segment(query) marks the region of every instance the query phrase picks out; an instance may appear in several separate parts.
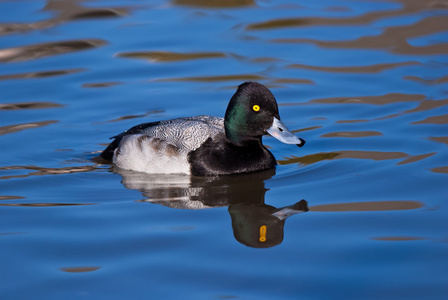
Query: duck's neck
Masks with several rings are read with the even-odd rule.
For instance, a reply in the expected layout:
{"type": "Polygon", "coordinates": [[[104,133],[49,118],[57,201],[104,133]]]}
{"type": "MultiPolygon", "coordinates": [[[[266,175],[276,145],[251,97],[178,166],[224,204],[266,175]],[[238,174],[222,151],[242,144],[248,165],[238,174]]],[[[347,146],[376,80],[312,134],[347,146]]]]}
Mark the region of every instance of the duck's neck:
{"type": "Polygon", "coordinates": [[[253,136],[247,135],[250,131],[245,122],[238,122],[232,121],[234,122],[225,122],[225,134],[228,141],[232,144],[239,146],[251,146],[255,144],[261,144],[261,140],[262,136],[261,135],[257,136],[253,136]]]}
{"type": "Polygon", "coordinates": [[[226,130],[226,137],[229,143],[239,147],[248,147],[256,145],[262,145],[261,136],[246,136],[242,137],[242,136],[236,133],[229,131],[226,130]]]}

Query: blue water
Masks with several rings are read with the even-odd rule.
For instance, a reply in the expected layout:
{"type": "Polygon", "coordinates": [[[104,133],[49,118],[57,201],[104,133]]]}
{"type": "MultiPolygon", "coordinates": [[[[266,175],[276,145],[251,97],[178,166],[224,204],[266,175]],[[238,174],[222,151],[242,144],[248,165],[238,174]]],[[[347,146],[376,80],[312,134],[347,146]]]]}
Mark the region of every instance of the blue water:
{"type": "Polygon", "coordinates": [[[204,1],[198,0],[122,1],[0,1],[0,299],[434,299],[448,298],[448,188],[448,4],[443,1],[243,1],[204,1]],[[275,171],[216,178],[191,178],[187,176],[153,176],[120,170],[95,159],[115,135],[139,123],[202,114],[222,116],[236,87],[246,80],[259,81],[270,88],[278,100],[282,121],[308,143],[300,149],[265,136],[263,140],[279,161],[275,171]]]}

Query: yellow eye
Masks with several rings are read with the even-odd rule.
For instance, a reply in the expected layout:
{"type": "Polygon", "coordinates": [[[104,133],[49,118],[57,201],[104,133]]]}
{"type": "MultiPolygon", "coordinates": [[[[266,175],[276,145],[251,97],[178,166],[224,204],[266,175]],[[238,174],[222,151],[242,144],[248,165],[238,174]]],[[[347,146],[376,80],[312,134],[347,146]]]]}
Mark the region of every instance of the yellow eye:
{"type": "Polygon", "coordinates": [[[253,108],[254,111],[258,112],[260,109],[261,108],[257,105],[254,105],[253,108]]]}

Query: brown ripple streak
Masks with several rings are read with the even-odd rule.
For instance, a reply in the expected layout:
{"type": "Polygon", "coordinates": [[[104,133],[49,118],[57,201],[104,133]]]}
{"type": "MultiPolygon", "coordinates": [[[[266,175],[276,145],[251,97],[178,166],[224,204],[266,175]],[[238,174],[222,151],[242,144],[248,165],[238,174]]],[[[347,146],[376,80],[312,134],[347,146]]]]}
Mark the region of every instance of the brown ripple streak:
{"type": "Polygon", "coordinates": [[[410,123],[412,124],[435,124],[437,125],[448,124],[448,114],[444,114],[446,115],[432,116],[427,118],[423,120],[415,122],[410,123]]]}
{"type": "Polygon", "coordinates": [[[371,202],[365,202],[343,203],[332,204],[318,205],[309,207],[310,211],[329,212],[336,212],[369,211],[379,211],[402,210],[406,210],[417,209],[423,207],[422,203],[417,201],[373,201],[371,202]]]}
{"type": "Polygon", "coordinates": [[[6,206],[25,207],[47,207],[66,206],[74,206],[91,205],[95,205],[95,203],[0,203],[0,206],[6,206]]]}
{"type": "Polygon", "coordinates": [[[25,61],[42,58],[48,56],[52,56],[57,55],[99,47],[108,43],[104,40],[98,39],[85,39],[83,40],[75,40],[47,43],[10,48],[0,50],[0,62],[18,62],[25,61]]]}
{"type": "Polygon", "coordinates": [[[448,136],[442,136],[440,137],[429,137],[428,139],[441,143],[447,144],[448,146],[448,136]]]}
{"type": "Polygon", "coordinates": [[[384,241],[412,241],[423,240],[427,240],[428,238],[423,237],[419,237],[401,236],[387,236],[383,237],[376,237],[372,238],[373,240],[384,241]]]}
{"type": "Polygon", "coordinates": [[[193,77],[173,78],[157,79],[154,81],[167,81],[165,82],[174,81],[188,81],[209,82],[213,82],[234,81],[244,81],[257,80],[261,80],[266,79],[262,76],[258,75],[245,74],[247,75],[241,74],[243,75],[229,75],[215,76],[193,77]]]}
{"type": "Polygon", "coordinates": [[[448,166],[445,166],[441,167],[437,167],[430,170],[435,173],[439,173],[448,174],[448,166]]]}
{"type": "Polygon", "coordinates": [[[65,272],[72,273],[79,273],[90,272],[95,271],[101,269],[101,267],[93,266],[83,266],[79,267],[71,267],[61,268],[60,270],[65,272]]]}
{"type": "Polygon", "coordinates": [[[222,58],[227,56],[223,53],[215,52],[189,53],[179,53],[163,51],[149,51],[147,52],[131,52],[121,53],[117,54],[118,57],[135,58],[148,60],[151,62],[171,62],[191,60],[199,59],[214,58],[222,58]]]}
{"type": "Polygon", "coordinates": [[[322,66],[314,66],[299,64],[293,64],[288,66],[288,68],[315,70],[316,71],[334,72],[341,73],[379,73],[385,70],[405,66],[416,65],[421,63],[414,61],[408,61],[410,62],[392,63],[378,64],[374,65],[360,66],[340,66],[336,67],[322,66]]]}
{"type": "Polygon", "coordinates": [[[48,175],[69,174],[74,173],[89,172],[96,169],[95,166],[89,165],[84,166],[70,167],[54,168],[50,168],[34,166],[8,166],[0,167],[0,171],[3,170],[33,170],[36,172],[30,172],[29,174],[21,175],[16,175],[6,176],[0,177],[0,179],[23,178],[36,175],[48,175]]]}
{"type": "Polygon", "coordinates": [[[396,164],[399,165],[411,163],[425,159],[432,156],[436,154],[436,152],[432,153],[430,153],[419,155],[412,156],[396,164]]]}
{"type": "Polygon", "coordinates": [[[255,2],[252,0],[228,0],[224,1],[220,0],[173,0],[172,3],[176,5],[185,6],[189,6],[209,8],[226,8],[237,7],[254,6],[255,2]]]}
{"type": "Polygon", "coordinates": [[[0,135],[2,135],[16,132],[24,130],[29,129],[46,126],[52,124],[59,122],[56,120],[47,120],[49,121],[44,121],[28,123],[19,124],[11,125],[0,127],[0,135]]]}
{"type": "Polygon", "coordinates": [[[315,163],[326,160],[339,159],[361,159],[382,160],[397,159],[406,157],[410,156],[408,154],[401,152],[390,152],[368,151],[343,150],[335,152],[324,152],[308,155],[301,157],[291,156],[293,157],[287,157],[283,160],[279,160],[277,161],[279,165],[297,164],[297,163],[306,165],[315,163]]]}
{"type": "Polygon", "coordinates": [[[57,103],[51,102],[24,102],[20,103],[8,103],[0,104],[0,110],[12,110],[31,109],[37,109],[58,108],[64,106],[62,105],[57,103]]]}
{"type": "Polygon", "coordinates": [[[404,76],[403,79],[419,82],[421,82],[425,84],[430,84],[428,85],[447,83],[448,81],[448,76],[446,76],[434,79],[430,79],[422,78],[415,76],[404,76]]]}
{"type": "Polygon", "coordinates": [[[50,11],[53,17],[49,19],[35,22],[25,23],[6,23],[0,24],[0,35],[12,34],[35,30],[39,30],[53,27],[66,22],[73,20],[92,18],[98,19],[99,18],[124,16],[128,14],[128,8],[115,7],[111,8],[91,7],[83,7],[74,1],[48,1],[42,11],[50,11]]]}
{"type": "Polygon", "coordinates": [[[20,79],[24,79],[39,78],[57,76],[75,73],[81,72],[87,70],[82,68],[78,68],[76,69],[59,70],[45,71],[37,72],[33,72],[14,74],[0,75],[0,80],[20,79]]]}
{"type": "Polygon", "coordinates": [[[345,132],[334,132],[321,135],[321,137],[346,137],[353,138],[364,137],[377,136],[384,135],[380,132],[374,131],[347,131],[345,132]]]}
{"type": "Polygon", "coordinates": [[[445,54],[448,46],[448,43],[435,44],[424,46],[413,46],[408,43],[408,40],[413,38],[432,34],[448,30],[448,22],[446,22],[446,16],[432,16],[410,25],[405,26],[389,27],[384,30],[379,36],[366,36],[354,40],[344,41],[322,41],[311,39],[300,38],[284,39],[275,39],[271,41],[274,43],[311,43],[324,48],[337,48],[370,49],[384,49],[394,53],[410,55],[426,55],[445,54]]]}
{"type": "Polygon", "coordinates": [[[309,101],[312,103],[338,104],[350,104],[355,103],[368,104],[383,105],[395,103],[400,102],[409,102],[420,101],[424,100],[427,96],[420,94],[410,94],[392,93],[379,96],[371,96],[349,97],[340,97],[328,98],[316,99],[309,101]]]}

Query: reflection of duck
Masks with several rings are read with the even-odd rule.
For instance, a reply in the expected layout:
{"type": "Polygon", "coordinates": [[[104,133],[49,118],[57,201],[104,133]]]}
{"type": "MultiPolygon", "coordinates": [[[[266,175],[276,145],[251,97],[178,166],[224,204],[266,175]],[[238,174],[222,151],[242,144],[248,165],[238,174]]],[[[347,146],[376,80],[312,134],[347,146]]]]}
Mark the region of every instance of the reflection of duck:
{"type": "Polygon", "coordinates": [[[229,210],[232,220],[232,225],[235,238],[240,242],[250,247],[263,248],[271,247],[280,244],[283,240],[283,231],[286,218],[295,214],[308,211],[308,206],[306,200],[302,200],[294,204],[281,208],[277,208],[263,203],[252,205],[248,205],[244,203],[230,205],[229,210]]]}
{"type": "Polygon", "coordinates": [[[276,164],[276,160],[270,151],[262,145],[261,137],[268,133],[277,139],[285,143],[303,146],[305,141],[293,135],[280,120],[277,103],[271,92],[264,86],[255,82],[247,82],[240,85],[230,101],[224,118],[209,116],[188,117],[165,121],[153,122],[138,125],[114,137],[114,141],[102,152],[101,157],[112,162],[120,168],[155,174],[160,173],[166,174],[181,173],[199,176],[210,175],[223,175],[259,171],[273,168],[276,164]]]}
{"type": "Polygon", "coordinates": [[[239,242],[248,246],[262,248],[270,247],[280,244],[283,239],[283,229],[286,218],[297,213],[308,211],[307,203],[304,199],[294,205],[278,208],[265,204],[265,196],[266,190],[264,182],[275,174],[275,169],[245,174],[238,174],[230,176],[202,177],[179,175],[157,175],[117,169],[116,172],[123,176],[123,183],[127,188],[140,190],[147,199],[139,201],[159,204],[173,208],[188,209],[198,209],[227,206],[231,217],[234,236],[239,242]]]}

